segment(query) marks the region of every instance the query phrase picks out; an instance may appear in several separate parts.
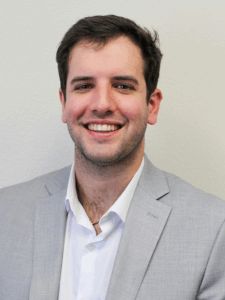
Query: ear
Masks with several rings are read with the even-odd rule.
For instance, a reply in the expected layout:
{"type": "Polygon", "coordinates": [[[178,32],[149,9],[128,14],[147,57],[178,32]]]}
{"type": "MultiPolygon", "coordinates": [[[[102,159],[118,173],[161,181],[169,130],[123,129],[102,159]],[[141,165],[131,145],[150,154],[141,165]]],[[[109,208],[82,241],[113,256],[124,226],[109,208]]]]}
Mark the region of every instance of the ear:
{"type": "Polygon", "coordinates": [[[159,110],[160,105],[162,98],[163,98],[162,93],[159,89],[155,89],[153,93],[151,94],[148,106],[149,107],[149,111],[148,122],[150,125],[154,125],[157,121],[157,117],[159,110]]]}
{"type": "Polygon", "coordinates": [[[63,123],[67,123],[66,112],[66,102],[64,96],[64,95],[61,88],[59,90],[59,94],[60,100],[62,107],[62,114],[61,119],[63,123]]]}

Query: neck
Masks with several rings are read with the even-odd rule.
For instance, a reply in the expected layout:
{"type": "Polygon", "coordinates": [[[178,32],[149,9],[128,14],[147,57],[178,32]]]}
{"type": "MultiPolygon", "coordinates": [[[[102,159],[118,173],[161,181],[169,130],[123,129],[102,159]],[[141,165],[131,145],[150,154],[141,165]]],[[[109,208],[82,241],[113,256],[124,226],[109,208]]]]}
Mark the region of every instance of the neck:
{"type": "Polygon", "coordinates": [[[78,197],[88,216],[92,223],[98,222],[102,215],[106,213],[107,211],[114,203],[122,193],[137,171],[142,161],[144,150],[138,152],[139,155],[133,156],[128,156],[121,161],[108,165],[99,165],[89,161],[77,148],[75,154],[75,174],[78,197]]]}

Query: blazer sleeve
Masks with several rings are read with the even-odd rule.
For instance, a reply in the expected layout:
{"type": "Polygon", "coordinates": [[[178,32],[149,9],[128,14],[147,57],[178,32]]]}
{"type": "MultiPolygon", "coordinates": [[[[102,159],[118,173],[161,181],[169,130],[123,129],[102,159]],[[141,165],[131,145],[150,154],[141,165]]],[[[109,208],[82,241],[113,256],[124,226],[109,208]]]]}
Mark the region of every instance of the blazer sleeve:
{"type": "Polygon", "coordinates": [[[201,285],[198,293],[197,300],[225,300],[225,221],[224,221],[219,231],[212,249],[207,265],[201,285]]]}

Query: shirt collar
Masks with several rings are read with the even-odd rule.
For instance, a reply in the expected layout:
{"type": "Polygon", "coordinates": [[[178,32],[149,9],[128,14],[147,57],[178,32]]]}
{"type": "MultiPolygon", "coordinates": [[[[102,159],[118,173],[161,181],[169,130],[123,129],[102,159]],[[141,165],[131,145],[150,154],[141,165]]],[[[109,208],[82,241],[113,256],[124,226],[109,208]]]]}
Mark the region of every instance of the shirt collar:
{"type": "Polygon", "coordinates": [[[77,220],[78,225],[83,223],[82,220],[85,220],[86,225],[88,221],[89,220],[85,211],[83,207],[79,201],[76,189],[76,184],[74,168],[74,164],[73,162],[71,169],[68,184],[66,197],[65,201],[67,212],[72,211],[77,220]]]}
{"type": "MultiPolygon", "coordinates": [[[[123,192],[116,201],[102,217],[101,219],[109,215],[110,211],[116,213],[125,224],[125,222],[128,210],[136,188],[142,172],[144,165],[144,156],[141,163],[139,168],[123,192]]],[[[71,209],[76,218],[78,223],[84,218],[86,219],[88,218],[85,211],[80,203],[78,199],[76,188],[75,174],[74,169],[74,164],[73,162],[71,169],[69,178],[65,203],[68,212],[71,209]]]]}
{"type": "Polygon", "coordinates": [[[122,221],[125,223],[125,221],[130,204],[132,199],[139,180],[143,169],[144,163],[144,158],[143,156],[142,162],[139,168],[125,189],[116,201],[110,208],[108,211],[108,212],[112,211],[118,214],[122,221]]]}

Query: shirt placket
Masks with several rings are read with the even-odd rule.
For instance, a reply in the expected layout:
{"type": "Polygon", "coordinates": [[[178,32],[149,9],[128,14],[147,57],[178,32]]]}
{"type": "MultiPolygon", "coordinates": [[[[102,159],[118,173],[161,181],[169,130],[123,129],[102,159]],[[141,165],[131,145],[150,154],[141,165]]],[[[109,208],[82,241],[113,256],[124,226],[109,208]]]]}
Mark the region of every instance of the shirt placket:
{"type": "Polygon", "coordinates": [[[87,243],[84,248],[82,254],[81,262],[80,267],[80,274],[78,290],[77,296],[77,300],[90,300],[94,299],[93,294],[93,289],[95,280],[94,276],[96,273],[96,268],[95,268],[97,256],[97,247],[95,239],[93,237],[88,239],[87,243]]]}

